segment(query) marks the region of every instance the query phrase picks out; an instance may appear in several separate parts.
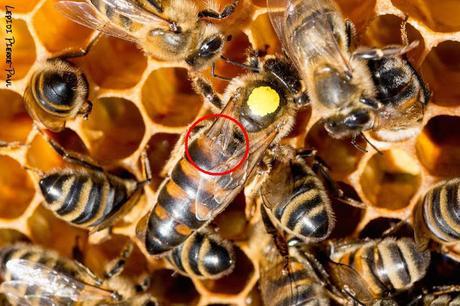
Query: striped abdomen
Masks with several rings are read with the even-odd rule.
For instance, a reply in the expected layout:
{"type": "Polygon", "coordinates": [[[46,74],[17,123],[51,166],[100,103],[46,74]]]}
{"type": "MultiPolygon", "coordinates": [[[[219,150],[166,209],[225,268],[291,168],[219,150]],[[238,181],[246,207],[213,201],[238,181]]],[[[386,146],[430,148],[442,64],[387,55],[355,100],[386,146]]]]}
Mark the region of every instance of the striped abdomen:
{"type": "Polygon", "coordinates": [[[421,217],[423,222],[431,237],[439,242],[458,242],[460,239],[460,199],[459,197],[460,179],[456,178],[442,183],[432,188],[425,196],[421,205],[418,209],[422,209],[421,217]]]}
{"type": "Polygon", "coordinates": [[[212,235],[208,232],[198,232],[191,236],[181,245],[171,251],[167,258],[177,271],[183,274],[197,278],[212,279],[221,277],[229,273],[233,270],[235,264],[234,259],[234,254],[232,246],[229,242],[223,240],[218,236],[212,235]]]}
{"type": "Polygon", "coordinates": [[[333,229],[334,223],[334,217],[329,198],[322,183],[317,177],[306,165],[294,161],[290,166],[295,179],[292,193],[288,197],[275,205],[272,211],[274,216],[284,228],[286,228],[300,239],[308,241],[317,241],[326,239],[333,229]]]}
{"type": "Polygon", "coordinates": [[[282,306],[326,306],[331,304],[326,292],[322,286],[314,281],[302,264],[291,258],[289,266],[290,273],[285,272],[286,267],[284,261],[279,262],[265,271],[261,271],[261,275],[264,279],[261,282],[262,295],[265,305],[282,306]]]}
{"type": "Polygon", "coordinates": [[[352,266],[363,278],[371,291],[375,297],[381,297],[383,293],[408,289],[417,281],[421,279],[425,274],[430,261],[430,251],[419,252],[416,248],[415,242],[409,238],[403,238],[396,240],[392,238],[387,238],[380,241],[371,241],[366,243],[341,257],[339,262],[352,266]]]}
{"type": "Polygon", "coordinates": [[[78,171],[72,170],[65,170],[59,171],[46,175],[40,179],[39,185],[47,206],[50,209],[60,218],[77,226],[89,229],[98,227],[130,208],[130,204],[134,202],[133,196],[137,187],[137,182],[129,180],[123,180],[114,176],[105,174],[105,173],[83,169],[78,171]]]}
{"type": "MultiPolygon", "coordinates": [[[[239,182],[229,182],[230,176],[209,176],[204,174],[197,169],[185,158],[181,158],[174,167],[169,178],[165,180],[158,193],[157,202],[149,217],[147,225],[145,238],[146,248],[150,254],[160,254],[168,251],[184,242],[194,232],[205,224],[215,214],[227,206],[233,199],[239,186],[239,182]]],[[[200,137],[191,143],[189,147],[189,153],[194,162],[204,170],[213,171],[217,165],[225,164],[232,156],[232,145],[227,152],[222,152],[221,147],[217,148],[211,140],[205,137],[200,137]]]]}

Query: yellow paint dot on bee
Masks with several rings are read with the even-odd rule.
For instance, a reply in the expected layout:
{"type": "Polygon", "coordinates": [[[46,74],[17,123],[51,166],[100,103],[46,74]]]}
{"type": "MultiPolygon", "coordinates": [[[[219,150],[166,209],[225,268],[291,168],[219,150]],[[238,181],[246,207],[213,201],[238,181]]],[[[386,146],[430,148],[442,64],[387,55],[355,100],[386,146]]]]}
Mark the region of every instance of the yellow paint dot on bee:
{"type": "Polygon", "coordinates": [[[280,99],[279,94],[275,90],[270,87],[266,86],[261,86],[254,89],[249,96],[247,103],[251,111],[255,114],[259,116],[264,116],[273,113],[278,108],[280,103],[280,99]]]}

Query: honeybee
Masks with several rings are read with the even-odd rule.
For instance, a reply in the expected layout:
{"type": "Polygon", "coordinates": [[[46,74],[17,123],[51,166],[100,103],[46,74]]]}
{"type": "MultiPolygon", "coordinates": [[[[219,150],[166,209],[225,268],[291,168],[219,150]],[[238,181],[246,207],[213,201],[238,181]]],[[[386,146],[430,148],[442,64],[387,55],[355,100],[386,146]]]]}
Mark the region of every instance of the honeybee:
{"type": "Polygon", "coordinates": [[[261,63],[256,55],[250,55],[247,68],[254,71],[234,79],[230,82],[222,99],[215,91],[209,83],[198,75],[194,76],[195,87],[205,98],[209,102],[220,108],[224,105],[221,115],[230,117],[239,121],[247,132],[248,143],[240,129],[227,118],[220,117],[198,131],[191,139],[188,148],[189,156],[200,170],[194,167],[184,152],[183,143],[179,142],[178,149],[173,153],[174,159],[169,174],[159,189],[156,202],[152,210],[138,224],[137,233],[140,240],[144,241],[147,251],[153,255],[158,255],[166,252],[181,244],[194,232],[209,222],[233,200],[243,187],[269,146],[278,143],[281,138],[286,135],[293,125],[297,110],[306,104],[305,94],[302,90],[298,75],[291,65],[283,59],[272,57],[265,57],[261,63]]]}
{"type": "Polygon", "coordinates": [[[183,244],[172,250],[168,256],[166,257],[168,261],[179,273],[197,278],[210,279],[214,279],[219,278],[232,272],[235,266],[234,251],[231,243],[223,239],[216,234],[212,234],[208,231],[199,231],[188,238],[183,244]]]}
{"type": "Polygon", "coordinates": [[[86,55],[97,40],[97,36],[88,46],[87,48],[78,52],[70,53],[46,60],[32,75],[24,94],[24,98],[26,110],[35,122],[41,127],[57,132],[62,131],[65,127],[67,121],[73,119],[78,115],[82,115],[84,119],[87,119],[92,109],[92,102],[88,100],[89,90],[89,84],[86,77],[83,72],[69,61],[70,58],[79,57],[86,55]]]}
{"type": "Polygon", "coordinates": [[[391,237],[387,237],[379,240],[368,240],[352,242],[344,242],[333,244],[330,253],[330,259],[339,265],[331,266],[330,273],[335,285],[343,290],[349,295],[354,297],[361,303],[368,304],[383,297],[390,297],[402,291],[410,289],[413,285],[424,277],[427,271],[431,256],[429,251],[418,251],[414,240],[410,238],[406,237],[396,239],[391,237]],[[336,268],[344,266],[348,267],[352,269],[351,273],[345,270],[336,268]]]}
{"type": "Polygon", "coordinates": [[[121,271],[119,266],[116,267],[119,272],[106,279],[100,279],[86,267],[77,262],[61,256],[57,252],[43,248],[39,246],[20,243],[17,243],[0,249],[0,273],[4,281],[0,286],[0,291],[6,295],[10,303],[14,305],[132,305],[152,306],[158,305],[155,299],[147,293],[140,292],[141,286],[133,284],[130,280],[118,275],[121,271]]]}
{"type": "Polygon", "coordinates": [[[339,138],[351,137],[356,146],[356,138],[366,131],[375,131],[380,138],[390,141],[400,140],[412,136],[419,128],[425,106],[429,99],[429,93],[422,79],[402,55],[416,46],[418,42],[399,46],[394,45],[379,49],[362,47],[352,50],[354,27],[350,21],[344,19],[336,3],[332,0],[267,0],[269,7],[285,7],[284,13],[271,8],[270,17],[273,25],[287,53],[296,65],[307,88],[314,110],[322,115],[325,128],[332,137],[339,138]]]}
{"type": "Polygon", "coordinates": [[[325,239],[329,236],[335,225],[334,213],[331,207],[331,196],[351,205],[362,207],[362,203],[346,197],[331,179],[325,166],[316,155],[316,150],[296,150],[289,146],[277,146],[265,156],[268,171],[263,175],[259,194],[263,204],[263,208],[278,227],[282,228],[286,232],[306,242],[317,242],[325,239]],[[315,159],[311,168],[307,165],[305,158],[314,157],[315,159]],[[332,188],[329,193],[320,178],[324,179],[332,188]]]}
{"type": "Polygon", "coordinates": [[[70,168],[60,169],[44,173],[39,170],[31,169],[39,173],[40,178],[38,183],[45,202],[45,207],[49,209],[59,218],[75,226],[95,231],[101,230],[111,225],[130,210],[140,197],[144,186],[150,182],[151,178],[150,166],[145,153],[141,156],[144,163],[145,179],[140,181],[132,178],[125,178],[109,173],[91,161],[88,157],[67,151],[43,132],[41,132],[56,152],[65,160],[75,165],[82,166],[78,169],[70,168]]]}
{"type": "Polygon", "coordinates": [[[192,70],[199,70],[212,64],[221,54],[226,38],[217,26],[207,21],[207,19],[224,19],[231,15],[237,6],[238,0],[225,7],[221,12],[217,12],[213,7],[200,11],[192,0],[169,0],[165,1],[153,0],[87,0],[83,2],[60,0],[57,5],[61,12],[72,20],[80,24],[112,36],[134,42],[148,55],[156,57],[160,60],[187,65],[192,70]]]}
{"type": "Polygon", "coordinates": [[[416,241],[420,249],[425,249],[429,246],[430,239],[442,244],[451,244],[460,242],[460,220],[458,216],[458,209],[460,202],[458,196],[460,185],[460,178],[454,178],[449,180],[440,182],[431,188],[425,195],[422,201],[417,204],[414,213],[414,224],[416,241]]]}

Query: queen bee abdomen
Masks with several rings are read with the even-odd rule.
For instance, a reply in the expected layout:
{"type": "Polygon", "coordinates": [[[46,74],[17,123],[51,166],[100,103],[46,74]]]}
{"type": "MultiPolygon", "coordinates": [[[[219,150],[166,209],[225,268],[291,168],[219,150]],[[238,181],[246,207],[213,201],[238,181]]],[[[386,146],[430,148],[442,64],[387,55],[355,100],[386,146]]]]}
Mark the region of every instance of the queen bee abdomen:
{"type": "MultiPolygon", "coordinates": [[[[160,254],[168,251],[184,242],[193,232],[202,227],[215,212],[225,207],[229,203],[226,199],[238,186],[229,182],[225,179],[227,175],[221,176],[217,182],[214,178],[202,173],[189,162],[186,158],[182,157],[173,168],[170,177],[166,179],[159,191],[157,201],[148,219],[145,238],[146,248],[150,254],[160,254]],[[209,216],[202,219],[196,216],[209,216]]],[[[233,153],[233,146],[229,146],[227,151],[223,152],[221,147],[217,148],[209,138],[202,136],[192,142],[189,147],[190,156],[197,166],[204,170],[218,172],[214,169],[231,158],[233,153]]]]}
{"type": "Polygon", "coordinates": [[[138,190],[136,181],[132,180],[125,180],[102,172],[98,172],[85,169],[79,170],[68,169],[49,173],[40,179],[39,184],[41,190],[48,208],[52,210],[58,217],[65,220],[70,223],[83,228],[92,229],[100,226],[108,221],[113,217],[128,209],[131,203],[135,203],[137,199],[136,194],[138,190]]]}

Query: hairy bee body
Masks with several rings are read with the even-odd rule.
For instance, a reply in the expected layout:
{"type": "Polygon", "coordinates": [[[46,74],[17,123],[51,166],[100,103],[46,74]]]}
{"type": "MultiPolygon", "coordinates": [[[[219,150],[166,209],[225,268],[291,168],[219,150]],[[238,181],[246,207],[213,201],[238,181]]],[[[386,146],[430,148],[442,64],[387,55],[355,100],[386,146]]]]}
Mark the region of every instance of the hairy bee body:
{"type": "Polygon", "coordinates": [[[135,180],[122,178],[106,173],[84,168],[80,170],[66,169],[48,173],[41,177],[39,183],[40,188],[44,197],[47,208],[53,211],[56,216],[74,225],[88,229],[101,229],[115,222],[115,218],[130,209],[137,200],[142,189],[140,184],[135,180]]]}
{"type": "MultiPolygon", "coordinates": [[[[459,195],[460,181],[459,177],[450,180],[441,182],[433,187],[427,192],[422,201],[417,206],[415,212],[416,236],[420,240],[424,240],[424,235],[442,244],[456,243],[460,241],[460,219],[459,215],[460,205],[459,195]]],[[[416,241],[419,243],[424,244],[422,241],[416,241]]]]}
{"type": "Polygon", "coordinates": [[[373,240],[361,243],[353,244],[332,255],[332,259],[337,262],[350,266],[364,279],[374,297],[378,298],[385,294],[408,289],[425,275],[430,261],[430,252],[426,251],[420,252],[417,249],[414,241],[409,238],[402,238],[398,239],[390,238],[386,238],[382,240],[373,240]]]}
{"type": "Polygon", "coordinates": [[[369,60],[367,64],[371,72],[376,91],[376,99],[386,107],[394,110],[391,116],[380,116],[374,134],[379,139],[390,141],[397,141],[406,139],[415,135],[420,131],[425,108],[430,98],[431,94],[423,80],[407,59],[400,57],[389,57],[378,60],[369,60]]]}
{"type": "Polygon", "coordinates": [[[71,0],[59,0],[58,6],[65,15],[74,21],[88,27],[122,39],[134,42],[148,55],[160,60],[187,65],[192,70],[199,70],[208,66],[220,56],[225,41],[225,37],[221,30],[215,24],[203,19],[208,18],[220,19],[228,17],[236,7],[236,2],[226,7],[221,14],[215,11],[215,7],[206,10],[200,11],[195,3],[190,0],[151,1],[141,0],[137,1],[119,0],[87,0],[83,3],[71,0]]]}
{"type": "Polygon", "coordinates": [[[153,306],[157,305],[155,300],[147,294],[136,295],[135,285],[120,277],[116,277],[104,281],[96,277],[90,270],[74,261],[61,256],[57,252],[29,244],[17,243],[0,249],[0,273],[4,282],[1,287],[1,291],[8,297],[13,305],[48,305],[57,303],[61,305],[132,305],[153,306]],[[14,261],[18,262],[13,267],[8,264],[14,261]],[[65,289],[73,291],[71,295],[65,289]]]}
{"type": "Polygon", "coordinates": [[[202,79],[195,80],[196,86],[207,99],[218,100],[220,105],[225,105],[223,113],[238,120],[247,131],[249,143],[248,158],[238,167],[231,171],[244,157],[246,151],[246,141],[241,130],[224,118],[219,118],[211,125],[201,130],[192,140],[188,148],[189,156],[200,169],[193,166],[186,156],[185,152],[176,159],[168,178],[164,182],[158,192],[157,201],[149,215],[138,224],[138,236],[143,240],[149,253],[156,255],[164,253],[181,244],[194,232],[206,224],[229,204],[243,187],[247,179],[264,154],[269,145],[276,143],[289,131],[293,124],[296,111],[299,106],[295,100],[294,94],[300,94],[301,88],[296,71],[285,61],[275,58],[266,58],[263,63],[257,63],[258,73],[252,73],[233,79],[230,83],[222,99],[212,92],[212,87],[202,79]],[[215,175],[205,174],[200,170],[216,173],[231,172],[215,175]]]}
{"type": "Polygon", "coordinates": [[[261,189],[261,198],[271,217],[275,219],[275,224],[277,224],[287,232],[307,242],[313,242],[323,240],[327,238],[331,232],[335,223],[334,216],[331,206],[330,200],[323,183],[306,163],[305,159],[295,153],[293,148],[285,146],[280,146],[273,162],[267,178],[261,189]]]}
{"type": "MultiPolygon", "coordinates": [[[[405,46],[387,46],[382,49],[375,49],[361,46],[357,48],[353,47],[354,25],[344,18],[334,0],[286,0],[287,7],[284,13],[273,11],[270,16],[273,24],[289,55],[296,64],[307,87],[314,111],[318,112],[324,119],[324,127],[333,138],[357,137],[365,131],[376,132],[377,137],[387,141],[397,141],[411,137],[419,131],[424,109],[430,95],[422,79],[402,55],[415,46],[415,43],[405,46]]],[[[277,4],[275,0],[268,0],[268,3],[277,4]]]]}
{"type": "Polygon", "coordinates": [[[69,62],[62,59],[57,58],[48,60],[36,71],[33,74],[25,91],[24,96],[25,105],[28,112],[35,122],[44,127],[53,131],[60,131],[65,128],[66,121],[72,119],[83,111],[84,105],[87,101],[88,97],[88,83],[84,74],[69,62]]]}
{"type": "Polygon", "coordinates": [[[178,247],[172,250],[167,259],[174,267],[177,271],[185,275],[192,276],[197,278],[212,279],[218,278],[230,273],[234,268],[235,264],[234,257],[234,252],[231,244],[217,235],[213,235],[208,232],[198,232],[191,236],[182,244],[178,247]]]}

